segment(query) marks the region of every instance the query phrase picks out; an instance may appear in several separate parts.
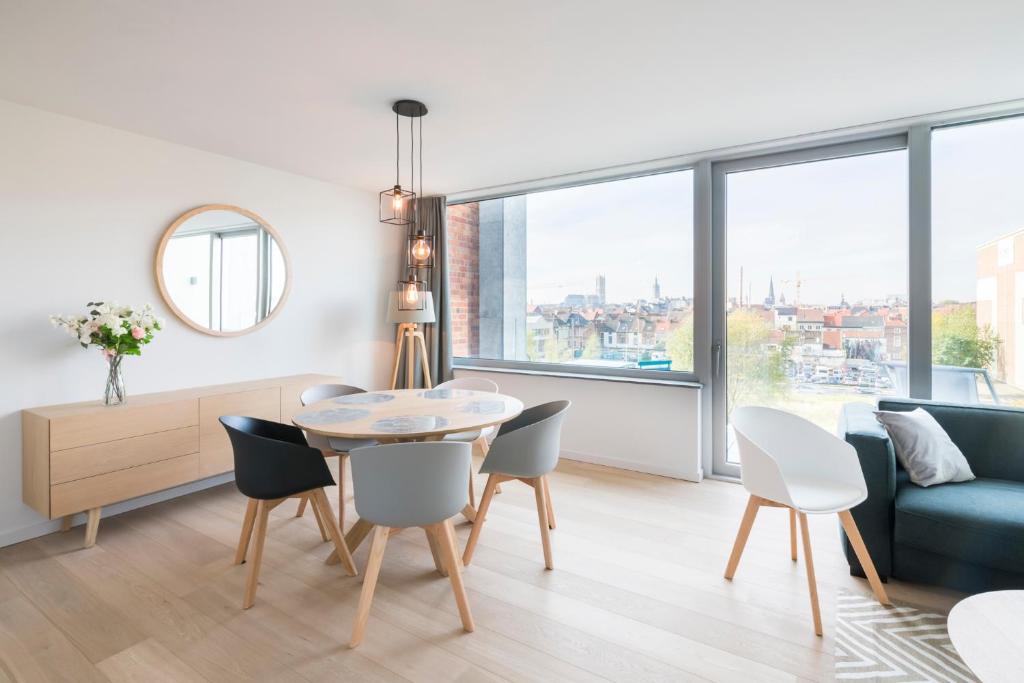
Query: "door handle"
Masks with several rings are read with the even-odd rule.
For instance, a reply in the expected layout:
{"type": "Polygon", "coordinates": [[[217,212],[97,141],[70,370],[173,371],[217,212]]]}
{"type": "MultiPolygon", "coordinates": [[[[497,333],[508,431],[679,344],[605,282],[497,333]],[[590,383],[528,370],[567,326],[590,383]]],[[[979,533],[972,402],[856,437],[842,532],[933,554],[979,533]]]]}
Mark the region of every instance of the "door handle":
{"type": "Polygon", "coordinates": [[[721,365],[721,359],[722,345],[720,341],[715,341],[712,346],[712,351],[713,375],[716,379],[720,375],[721,365]]]}

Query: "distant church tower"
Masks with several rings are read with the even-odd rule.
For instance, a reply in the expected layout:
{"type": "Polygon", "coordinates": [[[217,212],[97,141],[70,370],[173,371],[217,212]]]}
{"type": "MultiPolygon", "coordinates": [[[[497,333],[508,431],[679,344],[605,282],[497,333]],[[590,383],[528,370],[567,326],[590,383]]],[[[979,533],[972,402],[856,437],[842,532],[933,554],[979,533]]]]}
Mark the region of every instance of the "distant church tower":
{"type": "Polygon", "coordinates": [[[766,308],[771,308],[775,306],[776,301],[775,297],[774,288],[773,277],[770,277],[770,282],[768,295],[764,302],[766,308]]]}
{"type": "Polygon", "coordinates": [[[653,300],[657,301],[661,299],[661,290],[659,281],[657,275],[654,280],[653,291],[653,300]]]}
{"type": "Polygon", "coordinates": [[[596,292],[599,304],[603,306],[606,302],[606,280],[605,275],[599,274],[596,279],[596,292]]]}

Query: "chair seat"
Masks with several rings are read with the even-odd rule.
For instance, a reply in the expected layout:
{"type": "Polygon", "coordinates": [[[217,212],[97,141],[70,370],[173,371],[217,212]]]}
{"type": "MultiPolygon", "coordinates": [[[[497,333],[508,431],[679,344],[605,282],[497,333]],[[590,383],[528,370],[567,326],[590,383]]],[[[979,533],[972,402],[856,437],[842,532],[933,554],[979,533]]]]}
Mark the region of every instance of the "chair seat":
{"type": "Polygon", "coordinates": [[[335,437],[328,438],[331,449],[339,452],[346,453],[357,448],[377,445],[378,441],[371,439],[355,439],[335,437]]]}
{"type": "Polygon", "coordinates": [[[902,486],[896,494],[895,507],[894,541],[897,546],[903,545],[973,564],[1018,573],[1024,565],[1024,483],[1001,479],[979,478],[968,482],[943,484],[925,488],[908,483],[902,486]]]}
{"type": "Polygon", "coordinates": [[[844,483],[821,481],[804,481],[800,479],[787,481],[787,487],[796,509],[801,512],[822,514],[837,512],[850,509],[866,499],[866,494],[863,489],[844,483]]]}
{"type": "Polygon", "coordinates": [[[443,439],[445,441],[472,442],[480,438],[481,436],[489,438],[495,431],[496,427],[486,427],[482,429],[472,430],[445,435],[443,439]]]}

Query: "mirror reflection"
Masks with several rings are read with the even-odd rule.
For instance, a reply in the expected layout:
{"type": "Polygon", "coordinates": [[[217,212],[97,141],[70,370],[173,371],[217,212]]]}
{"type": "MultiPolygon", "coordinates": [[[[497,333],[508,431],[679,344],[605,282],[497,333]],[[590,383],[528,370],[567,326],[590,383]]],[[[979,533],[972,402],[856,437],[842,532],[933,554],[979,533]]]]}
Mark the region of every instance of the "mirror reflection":
{"type": "Polygon", "coordinates": [[[239,334],[259,324],[273,315],[285,296],[289,274],[285,255],[274,231],[256,215],[241,209],[204,207],[179,218],[165,236],[159,268],[162,292],[167,302],[184,321],[199,330],[213,334],[239,334]]]}

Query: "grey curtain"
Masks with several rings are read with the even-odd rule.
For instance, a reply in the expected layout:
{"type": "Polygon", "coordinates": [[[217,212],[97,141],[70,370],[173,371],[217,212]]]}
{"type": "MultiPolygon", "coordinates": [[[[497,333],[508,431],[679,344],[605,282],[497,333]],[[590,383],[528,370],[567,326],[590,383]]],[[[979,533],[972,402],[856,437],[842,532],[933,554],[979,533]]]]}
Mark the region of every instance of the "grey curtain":
{"type": "MultiPolygon", "coordinates": [[[[416,199],[419,222],[428,236],[433,236],[435,252],[434,267],[428,271],[419,271],[419,276],[426,279],[426,285],[433,295],[437,323],[425,326],[424,333],[426,338],[430,373],[434,386],[451,378],[452,347],[451,342],[451,317],[448,281],[447,234],[446,219],[446,199],[443,195],[416,199]]],[[[407,250],[403,248],[401,266],[403,279],[407,272],[407,250]]],[[[400,366],[398,387],[405,387],[405,363],[400,366]]],[[[416,386],[422,386],[422,374],[417,357],[416,386]]]]}

